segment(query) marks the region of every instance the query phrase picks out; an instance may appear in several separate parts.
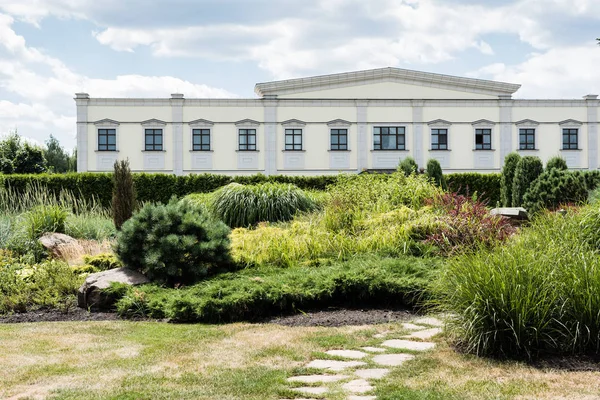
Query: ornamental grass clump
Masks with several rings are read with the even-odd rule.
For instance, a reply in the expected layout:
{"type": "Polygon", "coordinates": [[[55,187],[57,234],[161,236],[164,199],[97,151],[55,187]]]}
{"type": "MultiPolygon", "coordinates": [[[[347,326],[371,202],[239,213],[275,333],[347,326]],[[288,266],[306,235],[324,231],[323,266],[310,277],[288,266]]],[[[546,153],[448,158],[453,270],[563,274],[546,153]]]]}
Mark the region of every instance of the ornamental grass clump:
{"type": "Polygon", "coordinates": [[[292,184],[266,183],[254,185],[244,185],[233,183],[220,189],[214,193],[210,206],[215,215],[231,227],[250,227],[255,225],[259,222],[274,222],[291,220],[299,212],[309,212],[318,209],[314,200],[302,190],[292,184]]]}
{"type": "Polygon", "coordinates": [[[199,207],[186,200],[178,201],[172,200],[168,205],[146,205],[123,225],[117,237],[116,252],[121,262],[127,267],[138,270],[154,281],[171,285],[196,282],[215,269],[230,266],[229,245],[229,229],[224,223],[213,218],[199,207]]]}

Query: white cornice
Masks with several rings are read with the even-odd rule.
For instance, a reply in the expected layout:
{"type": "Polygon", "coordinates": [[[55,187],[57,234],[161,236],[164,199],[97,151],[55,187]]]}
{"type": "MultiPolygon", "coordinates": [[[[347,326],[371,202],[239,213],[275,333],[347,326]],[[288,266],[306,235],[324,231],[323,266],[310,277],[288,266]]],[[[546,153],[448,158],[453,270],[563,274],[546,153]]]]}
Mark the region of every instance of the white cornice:
{"type": "Polygon", "coordinates": [[[482,119],[472,122],[472,125],[475,126],[487,126],[494,125],[495,123],[495,122],[485,119],[482,119]]]}
{"type": "Polygon", "coordinates": [[[557,123],[562,126],[564,125],[573,126],[580,126],[584,124],[580,121],[579,121],[572,119],[568,119],[557,123]]]}
{"type": "Polygon", "coordinates": [[[318,76],[255,84],[255,93],[262,97],[277,95],[282,93],[289,94],[318,90],[320,88],[332,88],[366,84],[377,82],[399,82],[422,86],[436,87],[478,93],[501,96],[511,95],[519,89],[520,85],[502,82],[460,77],[389,67],[385,68],[318,76]]]}
{"type": "Polygon", "coordinates": [[[352,124],[349,121],[341,119],[336,119],[328,122],[327,123],[328,126],[349,126],[352,124]]]}
{"type": "Polygon", "coordinates": [[[452,123],[448,121],[441,119],[437,119],[426,123],[431,126],[448,126],[452,125],[452,123]]]}

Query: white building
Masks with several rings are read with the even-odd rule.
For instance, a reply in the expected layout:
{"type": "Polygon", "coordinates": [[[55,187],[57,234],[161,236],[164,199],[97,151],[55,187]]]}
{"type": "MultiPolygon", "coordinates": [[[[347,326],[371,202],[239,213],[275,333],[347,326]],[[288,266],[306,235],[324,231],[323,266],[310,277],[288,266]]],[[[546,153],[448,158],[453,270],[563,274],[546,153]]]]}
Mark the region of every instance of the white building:
{"type": "Polygon", "coordinates": [[[596,95],[585,95],[583,99],[561,100],[520,100],[511,98],[521,85],[390,68],[379,69],[256,84],[257,99],[186,99],[183,94],[174,94],[169,98],[91,98],[85,93],[76,94],[78,171],[109,171],[116,159],[129,159],[132,170],[182,174],[207,172],[229,174],[325,174],[395,168],[401,159],[411,156],[423,167],[429,158],[437,158],[446,172],[473,171],[500,171],[505,156],[512,151],[538,156],[544,161],[555,155],[563,156],[571,168],[598,169],[600,99],[596,95]]]}

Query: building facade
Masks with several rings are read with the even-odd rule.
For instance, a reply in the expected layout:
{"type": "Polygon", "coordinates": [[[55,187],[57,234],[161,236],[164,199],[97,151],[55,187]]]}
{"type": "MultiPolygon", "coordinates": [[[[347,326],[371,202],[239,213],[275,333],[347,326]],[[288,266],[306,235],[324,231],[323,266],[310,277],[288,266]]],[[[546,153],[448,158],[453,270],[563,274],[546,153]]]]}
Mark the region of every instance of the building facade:
{"type": "Polygon", "coordinates": [[[571,100],[521,100],[511,98],[521,85],[390,68],[379,69],[256,84],[257,99],[186,99],[183,94],[174,94],[169,98],[92,98],[86,93],[76,93],[77,124],[78,171],[110,171],[117,159],[129,159],[132,170],[180,174],[197,173],[248,174],[329,174],[343,172],[354,173],[372,169],[394,169],[403,158],[412,156],[421,167],[430,159],[437,159],[445,172],[499,172],[506,154],[516,151],[523,155],[536,155],[544,161],[555,155],[561,155],[572,169],[598,169],[600,99],[594,94],[571,100]]]}

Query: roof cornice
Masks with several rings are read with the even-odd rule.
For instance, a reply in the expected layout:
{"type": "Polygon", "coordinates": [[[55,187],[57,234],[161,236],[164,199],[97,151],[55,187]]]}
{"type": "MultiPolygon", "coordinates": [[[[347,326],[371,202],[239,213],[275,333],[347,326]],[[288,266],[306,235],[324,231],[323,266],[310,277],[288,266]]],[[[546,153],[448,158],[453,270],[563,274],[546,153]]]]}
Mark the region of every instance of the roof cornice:
{"type": "Polygon", "coordinates": [[[331,88],[349,86],[354,84],[358,85],[384,81],[388,81],[413,84],[424,86],[435,87],[495,95],[511,95],[519,89],[521,85],[502,82],[468,78],[389,67],[384,68],[302,78],[261,83],[256,84],[255,93],[262,97],[276,95],[282,91],[286,94],[303,92],[320,87],[331,88]]]}

